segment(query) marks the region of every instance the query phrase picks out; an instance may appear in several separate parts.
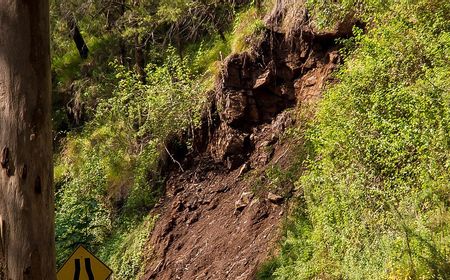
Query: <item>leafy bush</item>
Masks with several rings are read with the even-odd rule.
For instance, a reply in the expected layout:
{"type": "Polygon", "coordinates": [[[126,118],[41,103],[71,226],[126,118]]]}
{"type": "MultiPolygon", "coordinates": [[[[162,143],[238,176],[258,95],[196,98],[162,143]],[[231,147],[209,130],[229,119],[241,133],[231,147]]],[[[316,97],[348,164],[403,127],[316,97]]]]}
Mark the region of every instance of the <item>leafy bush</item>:
{"type": "Polygon", "coordinates": [[[134,71],[127,71],[123,66],[116,64],[117,72],[117,77],[120,81],[117,89],[111,98],[99,104],[97,111],[97,122],[121,123],[124,130],[132,133],[141,140],[150,139],[160,143],[169,135],[180,131],[185,128],[191,128],[199,121],[203,95],[202,84],[196,80],[194,75],[186,63],[177,55],[173,49],[169,49],[169,53],[163,66],[149,64],[146,69],[147,78],[144,84],[134,71]]]}
{"type": "Polygon", "coordinates": [[[203,102],[203,86],[186,64],[170,49],[165,64],[161,66],[148,65],[147,70],[147,79],[144,83],[139,76],[121,66],[115,65],[119,84],[112,97],[99,103],[95,118],[87,125],[82,133],[71,133],[67,138],[61,157],[58,161],[56,179],[58,187],[56,216],[57,222],[58,263],[79,243],[87,244],[94,250],[100,248],[114,232],[120,232],[130,224],[134,224],[152,207],[159,197],[161,181],[157,172],[158,160],[168,137],[179,132],[188,131],[195,127],[200,118],[200,112],[203,102]]]}
{"type": "MultiPolygon", "coordinates": [[[[228,55],[231,50],[232,35],[229,30],[238,9],[249,9],[247,1],[203,1],[157,1],[111,2],[97,1],[64,3],[57,1],[52,1],[52,36],[55,126],[58,134],[55,179],[57,187],[56,229],[59,265],[79,243],[83,243],[93,251],[104,252],[106,244],[112,243],[114,248],[108,247],[111,252],[123,250],[123,244],[131,242],[125,238],[142,220],[159,198],[164,179],[160,177],[158,167],[161,154],[166,153],[166,139],[179,136],[189,145],[194,127],[198,124],[205,91],[214,82],[212,77],[218,68],[215,62],[228,55]],[[87,59],[81,59],[71,38],[67,36],[67,19],[74,17],[91,52],[87,59]],[[138,75],[133,67],[135,53],[137,45],[142,45],[144,60],[148,62],[143,75],[138,75]],[[79,114],[84,119],[74,124],[68,113],[79,114]],[[177,45],[177,49],[166,47],[171,43],[177,45]],[[205,75],[200,73],[208,70],[212,73],[205,75]],[[160,52],[161,45],[168,51],[160,52]]],[[[114,263],[125,280],[136,272],[136,257],[127,253],[125,259],[104,253],[105,261],[114,263]]]]}
{"type": "Polygon", "coordinates": [[[58,188],[56,198],[56,238],[58,257],[57,261],[60,265],[76,246],[81,243],[89,245],[94,248],[100,244],[105,236],[111,229],[110,205],[106,199],[106,191],[105,186],[107,181],[105,167],[100,155],[92,152],[88,154],[88,150],[83,149],[90,145],[83,145],[82,141],[76,141],[71,148],[81,155],[77,160],[81,161],[77,163],[73,162],[67,166],[59,167],[64,169],[63,174],[56,177],[58,188]]]}
{"type": "Polygon", "coordinates": [[[140,279],[145,268],[144,261],[145,245],[150,235],[157,217],[149,215],[141,222],[137,224],[133,224],[123,231],[115,233],[108,241],[99,252],[99,256],[103,259],[109,260],[110,267],[114,272],[115,279],[140,279]]]}
{"type": "MultiPolygon", "coordinates": [[[[309,172],[300,179],[299,186],[304,189],[305,204],[299,204],[306,216],[294,219],[293,223],[300,223],[289,230],[278,261],[279,266],[272,275],[274,279],[448,279],[450,275],[450,227],[447,221],[450,214],[448,192],[450,177],[450,67],[450,4],[431,0],[387,1],[374,12],[370,1],[359,2],[362,13],[372,28],[364,35],[361,31],[355,40],[357,48],[349,54],[344,65],[337,75],[339,83],[330,87],[326,93],[309,135],[318,156],[311,162],[309,172]]],[[[339,1],[335,4],[347,10],[346,1],[339,1]]]]}

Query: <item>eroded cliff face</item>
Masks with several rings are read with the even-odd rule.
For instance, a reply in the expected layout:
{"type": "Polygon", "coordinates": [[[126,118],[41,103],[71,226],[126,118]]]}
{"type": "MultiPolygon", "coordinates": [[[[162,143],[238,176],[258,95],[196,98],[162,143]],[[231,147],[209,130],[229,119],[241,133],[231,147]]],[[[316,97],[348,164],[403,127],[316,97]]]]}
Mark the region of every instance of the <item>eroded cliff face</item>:
{"type": "Polygon", "coordinates": [[[339,62],[339,56],[331,34],[324,35],[315,34],[311,31],[303,30],[288,37],[284,34],[271,30],[267,30],[261,43],[254,47],[254,51],[231,55],[224,61],[221,75],[218,80],[215,94],[214,105],[218,113],[217,125],[213,127],[212,136],[204,142],[208,144],[208,152],[216,162],[226,162],[230,169],[236,168],[246,161],[257,146],[256,137],[260,128],[265,124],[273,122],[280,113],[299,104],[318,97],[321,89],[329,75],[339,62]]]}
{"type": "Polygon", "coordinates": [[[202,125],[196,137],[197,154],[184,162],[184,173],[176,170],[171,173],[166,186],[166,193],[160,204],[155,210],[160,216],[148,244],[146,273],[141,279],[253,279],[258,266],[272,253],[279,236],[280,222],[285,214],[286,194],[294,190],[287,186],[287,192],[280,194],[265,191],[254,193],[255,183],[267,167],[277,165],[288,166],[292,156],[290,142],[281,139],[282,134],[297,121],[293,113],[303,106],[320,98],[321,91],[340,61],[335,39],[349,34],[350,27],[344,33],[341,26],[331,33],[317,33],[310,28],[306,20],[295,29],[286,34],[277,28],[276,15],[268,20],[269,27],[265,32],[263,38],[251,51],[232,55],[225,59],[215,90],[211,95],[209,107],[205,112],[202,125]],[[296,106],[297,110],[287,110],[296,106]]]}

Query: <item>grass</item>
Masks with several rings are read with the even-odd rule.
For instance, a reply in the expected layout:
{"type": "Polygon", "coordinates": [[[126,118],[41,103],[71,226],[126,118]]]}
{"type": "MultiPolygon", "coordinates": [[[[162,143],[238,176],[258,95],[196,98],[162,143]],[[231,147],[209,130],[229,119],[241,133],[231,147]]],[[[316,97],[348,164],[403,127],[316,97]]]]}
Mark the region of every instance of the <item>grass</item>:
{"type": "MultiPolygon", "coordinates": [[[[353,40],[356,48],[347,53],[345,63],[336,75],[338,82],[327,89],[321,102],[315,119],[306,134],[314,149],[306,170],[300,177],[296,185],[304,194],[286,228],[277,263],[270,259],[263,272],[267,279],[346,279],[449,279],[450,275],[450,229],[448,223],[443,222],[450,212],[448,193],[450,166],[449,149],[450,113],[448,56],[450,52],[450,5],[432,0],[420,0],[412,2],[396,2],[383,12],[369,15],[376,20],[365,33],[359,31],[353,40]]],[[[377,5],[372,1],[367,1],[369,5],[377,5]]]]}
{"type": "Polygon", "coordinates": [[[132,224],[127,228],[123,230],[115,232],[109,239],[105,240],[105,244],[98,253],[100,258],[104,260],[114,272],[115,279],[140,279],[145,269],[145,252],[149,251],[146,247],[147,241],[155,223],[157,216],[148,215],[140,222],[136,224],[132,224]]]}

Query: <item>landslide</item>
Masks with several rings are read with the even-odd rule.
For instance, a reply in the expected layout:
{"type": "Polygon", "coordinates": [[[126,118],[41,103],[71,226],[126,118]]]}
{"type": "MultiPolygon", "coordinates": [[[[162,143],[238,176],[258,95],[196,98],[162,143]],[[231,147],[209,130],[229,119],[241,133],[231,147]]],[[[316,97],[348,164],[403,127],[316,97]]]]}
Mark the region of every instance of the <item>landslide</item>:
{"type": "Polygon", "coordinates": [[[196,152],[188,155],[176,163],[169,173],[164,196],[153,212],[159,216],[146,247],[146,264],[145,275],[140,279],[254,279],[257,269],[276,249],[276,243],[279,238],[281,224],[287,210],[289,198],[295,194],[293,184],[288,182],[280,189],[269,189],[264,178],[267,170],[275,166],[285,169],[290,167],[295,157],[293,145],[284,135],[287,130],[297,125],[296,113],[308,104],[318,99],[325,84],[331,79],[330,74],[341,61],[335,39],[350,34],[351,24],[339,26],[332,32],[316,32],[310,27],[306,14],[298,20],[296,26],[287,32],[279,27],[286,12],[279,6],[266,21],[267,27],[258,43],[250,51],[232,55],[224,60],[214,91],[210,95],[208,107],[205,111],[201,128],[198,129],[194,144],[196,152]]]}

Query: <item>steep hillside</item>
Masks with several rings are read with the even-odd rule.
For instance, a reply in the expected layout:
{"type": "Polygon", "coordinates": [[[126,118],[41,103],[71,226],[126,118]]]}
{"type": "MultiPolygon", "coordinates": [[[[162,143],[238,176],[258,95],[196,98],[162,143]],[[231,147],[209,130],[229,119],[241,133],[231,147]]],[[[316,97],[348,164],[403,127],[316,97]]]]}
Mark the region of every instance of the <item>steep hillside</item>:
{"type": "Polygon", "coordinates": [[[54,2],[54,103],[55,143],[57,148],[55,175],[57,198],[56,220],[58,263],[62,262],[77,244],[83,243],[114,269],[116,279],[450,279],[449,181],[450,167],[450,67],[450,4],[437,0],[374,1],[366,0],[278,0],[274,1],[190,0],[88,1],[75,0],[71,7],[54,2]],[[83,35],[90,52],[77,51],[69,42],[83,35]],[[64,37],[66,25],[71,28],[71,38],[64,37]]]}
{"type": "Polygon", "coordinates": [[[450,279],[449,231],[450,133],[450,81],[449,77],[450,39],[450,4],[444,1],[419,0],[415,1],[313,1],[312,9],[322,24],[330,24],[347,14],[356,15],[364,24],[355,29],[355,37],[344,41],[344,62],[335,76],[337,81],[325,91],[316,116],[307,133],[312,152],[308,169],[298,180],[297,185],[304,195],[293,214],[278,257],[266,265],[266,279],[450,279]]]}
{"type": "Polygon", "coordinates": [[[159,217],[147,246],[148,265],[143,279],[253,279],[260,266],[277,248],[276,244],[280,237],[281,222],[286,215],[287,200],[294,195],[293,179],[302,172],[296,155],[298,143],[286,136],[286,132],[294,127],[295,112],[310,103],[316,101],[339,60],[335,39],[344,33],[316,33],[304,22],[288,35],[272,28],[266,30],[262,39],[251,51],[233,55],[225,59],[208,110],[205,114],[197,142],[198,152],[180,162],[180,167],[170,174],[165,189],[165,194],[155,212],[159,217]],[[294,174],[279,183],[273,181],[281,179],[281,175],[291,169],[294,174]],[[281,174],[269,175],[275,168],[281,174]]]}

